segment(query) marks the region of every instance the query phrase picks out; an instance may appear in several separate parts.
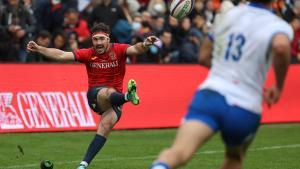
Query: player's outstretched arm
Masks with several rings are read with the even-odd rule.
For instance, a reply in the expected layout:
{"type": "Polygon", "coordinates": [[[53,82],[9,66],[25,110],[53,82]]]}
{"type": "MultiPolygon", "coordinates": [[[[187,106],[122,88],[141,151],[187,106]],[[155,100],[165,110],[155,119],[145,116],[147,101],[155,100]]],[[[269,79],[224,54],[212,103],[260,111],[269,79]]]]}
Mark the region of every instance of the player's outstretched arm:
{"type": "Polygon", "coordinates": [[[207,37],[205,37],[203,44],[202,43],[200,51],[198,55],[198,60],[200,64],[207,67],[211,67],[212,54],[213,46],[213,42],[207,37]]]}
{"type": "Polygon", "coordinates": [[[75,59],[74,54],[72,52],[68,52],[53,48],[48,48],[40,46],[33,41],[30,41],[27,45],[27,51],[30,52],[36,52],[41,54],[50,59],[60,61],[74,61],[75,59]]]}
{"type": "Polygon", "coordinates": [[[288,69],[290,63],[291,55],[291,51],[290,42],[287,36],[286,35],[281,33],[274,36],[272,43],[272,48],[273,64],[275,75],[276,80],[276,84],[272,87],[266,90],[265,93],[265,100],[269,105],[275,103],[279,100],[281,92],[283,88],[285,79],[288,69]]]}
{"type": "Polygon", "coordinates": [[[154,36],[150,36],[146,38],[144,42],[140,42],[134,45],[127,48],[126,53],[128,55],[138,55],[144,53],[148,50],[151,45],[153,45],[157,40],[158,42],[158,38],[154,36]]]}

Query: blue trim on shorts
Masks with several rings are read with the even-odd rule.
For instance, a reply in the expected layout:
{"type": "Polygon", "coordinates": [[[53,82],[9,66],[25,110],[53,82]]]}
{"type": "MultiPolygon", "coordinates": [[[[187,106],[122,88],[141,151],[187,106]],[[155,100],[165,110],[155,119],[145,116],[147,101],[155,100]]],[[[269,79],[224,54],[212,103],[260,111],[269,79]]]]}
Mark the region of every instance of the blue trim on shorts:
{"type": "Polygon", "coordinates": [[[255,134],[260,123],[260,115],[237,106],[228,105],[224,96],[215,91],[205,89],[196,92],[192,101],[189,107],[189,109],[185,117],[185,121],[194,120],[200,121],[206,124],[216,132],[220,131],[223,139],[226,145],[231,146],[240,145],[254,137],[255,134]]]}

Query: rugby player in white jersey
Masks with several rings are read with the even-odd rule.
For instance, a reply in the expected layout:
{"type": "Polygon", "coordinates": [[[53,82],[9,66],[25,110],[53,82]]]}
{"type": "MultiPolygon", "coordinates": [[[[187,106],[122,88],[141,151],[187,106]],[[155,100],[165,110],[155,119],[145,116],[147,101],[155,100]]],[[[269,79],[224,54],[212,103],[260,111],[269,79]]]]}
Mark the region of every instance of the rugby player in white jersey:
{"type": "Polygon", "coordinates": [[[221,169],[241,169],[242,165],[247,149],[254,137],[260,124],[261,112],[261,104],[264,99],[269,104],[274,104],[279,100],[284,84],[284,82],[290,60],[290,42],[293,37],[293,32],[291,27],[284,21],[272,13],[270,9],[271,5],[271,0],[252,0],[249,4],[237,6],[222,14],[222,18],[213,26],[211,34],[205,41],[202,47],[199,57],[200,63],[212,67],[207,78],[199,87],[195,94],[182,124],[179,129],[173,145],[169,148],[163,151],[149,169],[173,169],[183,165],[190,160],[199,147],[202,145],[216,133],[220,132],[225,145],[225,154],[221,169]],[[271,64],[274,66],[276,81],[273,87],[267,89],[263,95],[263,87],[268,69],[271,64]]]}

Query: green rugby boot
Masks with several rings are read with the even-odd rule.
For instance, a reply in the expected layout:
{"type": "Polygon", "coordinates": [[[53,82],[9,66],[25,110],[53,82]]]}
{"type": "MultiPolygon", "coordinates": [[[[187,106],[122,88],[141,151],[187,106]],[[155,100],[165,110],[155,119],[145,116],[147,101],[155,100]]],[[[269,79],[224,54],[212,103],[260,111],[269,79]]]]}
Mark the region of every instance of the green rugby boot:
{"type": "Polygon", "coordinates": [[[128,82],[127,92],[126,96],[127,100],[131,102],[132,104],[137,105],[139,104],[139,98],[137,94],[137,88],[135,80],[131,79],[128,82]]]}

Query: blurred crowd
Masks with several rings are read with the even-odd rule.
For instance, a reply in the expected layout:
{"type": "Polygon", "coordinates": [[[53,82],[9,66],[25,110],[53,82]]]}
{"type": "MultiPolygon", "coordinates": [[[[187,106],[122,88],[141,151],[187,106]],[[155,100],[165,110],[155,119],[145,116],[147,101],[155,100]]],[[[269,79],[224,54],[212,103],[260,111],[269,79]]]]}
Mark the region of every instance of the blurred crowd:
{"type": "MultiPolygon", "coordinates": [[[[191,14],[179,21],[169,15],[169,8],[171,0],[0,0],[0,62],[52,62],[38,54],[26,53],[26,45],[29,40],[34,40],[40,45],[46,47],[52,47],[67,51],[71,51],[81,48],[90,47],[91,43],[89,29],[96,23],[103,22],[110,26],[111,30],[111,38],[112,42],[133,44],[143,41],[146,36],[155,35],[160,38],[160,41],[151,47],[147,53],[141,56],[134,56],[128,59],[128,63],[159,63],[163,64],[174,63],[197,63],[197,57],[203,40],[211,28],[214,18],[221,4],[220,0],[195,0],[194,8],[191,14]]],[[[295,32],[295,38],[292,44],[293,63],[300,62],[300,0],[284,0],[274,3],[277,13],[291,24],[295,32]]],[[[235,0],[232,3],[245,3],[247,2],[235,0]]]]}

